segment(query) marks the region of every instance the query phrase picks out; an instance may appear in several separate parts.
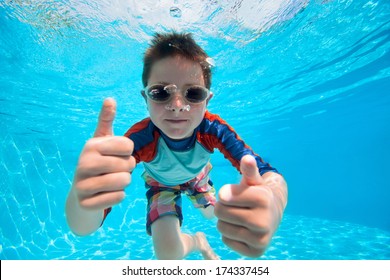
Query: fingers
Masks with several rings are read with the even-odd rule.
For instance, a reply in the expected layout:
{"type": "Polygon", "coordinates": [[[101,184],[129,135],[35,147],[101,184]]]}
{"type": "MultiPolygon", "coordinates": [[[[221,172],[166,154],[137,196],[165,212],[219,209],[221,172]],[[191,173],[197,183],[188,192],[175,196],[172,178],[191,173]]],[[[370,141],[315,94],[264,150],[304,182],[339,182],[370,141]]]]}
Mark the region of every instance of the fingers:
{"type": "Polygon", "coordinates": [[[229,247],[235,251],[241,254],[249,257],[254,258],[258,257],[264,254],[266,248],[256,248],[248,246],[246,243],[241,242],[234,240],[228,238],[223,236],[222,241],[229,247]]]}
{"type": "Polygon", "coordinates": [[[223,236],[229,239],[244,243],[251,247],[259,249],[263,249],[267,246],[269,237],[269,232],[257,232],[255,233],[250,231],[246,228],[221,221],[218,221],[217,226],[218,230],[222,233],[223,236]]]}
{"type": "Polygon", "coordinates": [[[87,178],[78,182],[76,186],[79,194],[79,197],[84,198],[88,196],[92,196],[98,193],[106,192],[111,191],[120,191],[122,190],[131,183],[131,174],[128,172],[119,172],[117,173],[111,173],[93,177],[87,178]]]}
{"type": "Polygon", "coordinates": [[[133,141],[126,137],[122,136],[113,136],[111,137],[97,138],[93,138],[89,140],[85,146],[84,150],[85,152],[94,151],[98,151],[101,155],[110,156],[131,156],[133,152],[134,146],[133,141]]]}
{"type": "Polygon", "coordinates": [[[111,136],[113,135],[112,123],[113,123],[115,117],[116,111],[116,104],[115,100],[111,98],[106,98],[108,99],[105,99],[99,115],[97,127],[94,134],[94,137],[111,136]]]}
{"type": "Polygon", "coordinates": [[[262,209],[257,209],[254,212],[252,209],[237,207],[226,206],[218,202],[215,204],[215,208],[214,212],[217,218],[221,221],[239,226],[244,227],[254,232],[263,233],[269,232],[269,227],[271,219],[269,212],[266,208],[262,209]]]}
{"type": "Polygon", "coordinates": [[[255,257],[263,254],[267,248],[270,235],[265,233],[261,233],[255,234],[249,231],[246,228],[219,221],[217,225],[218,230],[223,234],[223,242],[230,247],[237,249],[241,253],[248,256],[255,257]]]}
{"type": "Polygon", "coordinates": [[[242,207],[246,208],[269,207],[271,200],[273,196],[272,191],[266,186],[256,186],[246,187],[243,191],[240,187],[240,185],[228,184],[223,186],[220,190],[218,194],[219,198],[219,202],[227,206],[242,207]]]}
{"type": "Polygon", "coordinates": [[[122,157],[116,156],[101,156],[97,157],[94,155],[87,155],[80,158],[78,165],[77,172],[77,179],[81,180],[85,178],[97,176],[104,174],[110,173],[125,172],[131,172],[135,168],[136,164],[135,158],[131,156],[126,156],[122,157]]]}
{"type": "Polygon", "coordinates": [[[254,157],[250,155],[246,155],[241,159],[240,166],[240,170],[242,174],[241,186],[242,185],[250,186],[254,185],[258,185],[263,184],[263,179],[260,174],[257,165],[256,161],[254,157]]]}
{"type": "Polygon", "coordinates": [[[125,196],[125,192],[123,191],[110,191],[112,192],[107,192],[99,193],[93,196],[84,198],[85,199],[80,199],[80,206],[84,208],[92,210],[105,209],[119,203],[123,200],[125,196]]]}
{"type": "Polygon", "coordinates": [[[84,208],[93,210],[98,209],[105,209],[121,202],[124,198],[125,194],[123,190],[131,181],[131,176],[130,172],[135,168],[135,158],[131,156],[118,157],[120,156],[99,156],[90,158],[87,156],[80,157],[75,183],[75,187],[78,193],[80,206],[84,208]]]}

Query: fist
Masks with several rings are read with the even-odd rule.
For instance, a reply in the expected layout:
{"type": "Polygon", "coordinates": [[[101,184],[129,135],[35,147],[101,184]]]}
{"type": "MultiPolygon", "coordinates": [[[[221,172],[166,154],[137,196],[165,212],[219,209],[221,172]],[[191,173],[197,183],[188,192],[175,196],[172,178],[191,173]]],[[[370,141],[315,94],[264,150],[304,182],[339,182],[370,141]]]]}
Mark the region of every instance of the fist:
{"type": "Polygon", "coordinates": [[[278,212],[275,206],[273,193],[270,188],[265,183],[265,181],[259,173],[255,159],[249,155],[242,157],[240,168],[242,174],[242,178],[240,184],[229,184],[222,187],[219,192],[219,200],[215,206],[215,214],[218,219],[217,227],[222,235],[222,239],[225,244],[240,254],[252,257],[257,257],[262,255],[265,251],[279,222],[278,212]]]}
{"type": "Polygon", "coordinates": [[[132,155],[134,146],[133,142],[126,137],[113,135],[113,123],[116,111],[116,104],[113,99],[109,98],[104,101],[103,106],[100,112],[97,126],[93,138],[88,141],[81,152],[77,166],[73,183],[73,187],[79,201],[81,207],[88,209],[105,209],[122,201],[125,195],[123,190],[131,183],[131,173],[137,163],[132,155]]]}

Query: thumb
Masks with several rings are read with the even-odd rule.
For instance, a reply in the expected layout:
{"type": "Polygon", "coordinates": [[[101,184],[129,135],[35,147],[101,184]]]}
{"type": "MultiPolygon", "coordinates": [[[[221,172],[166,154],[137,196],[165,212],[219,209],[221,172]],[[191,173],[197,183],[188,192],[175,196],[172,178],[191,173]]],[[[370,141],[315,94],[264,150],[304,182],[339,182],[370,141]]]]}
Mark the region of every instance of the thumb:
{"type": "Polygon", "coordinates": [[[241,185],[251,186],[255,185],[259,185],[263,183],[263,179],[260,174],[257,165],[256,161],[254,157],[250,155],[246,155],[241,159],[240,166],[240,170],[242,174],[241,185]]]}
{"type": "Polygon", "coordinates": [[[103,103],[99,116],[97,127],[94,134],[94,137],[111,136],[113,136],[113,133],[112,124],[115,117],[116,111],[116,101],[112,98],[106,98],[103,103]]]}

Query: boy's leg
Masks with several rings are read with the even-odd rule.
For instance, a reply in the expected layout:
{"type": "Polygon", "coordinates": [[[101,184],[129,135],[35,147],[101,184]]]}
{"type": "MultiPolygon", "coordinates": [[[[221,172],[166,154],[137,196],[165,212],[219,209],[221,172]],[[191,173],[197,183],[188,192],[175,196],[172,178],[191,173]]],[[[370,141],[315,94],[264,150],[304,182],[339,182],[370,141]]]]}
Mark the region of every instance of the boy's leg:
{"type": "Polygon", "coordinates": [[[212,182],[206,177],[195,185],[190,188],[191,191],[187,190],[187,194],[189,198],[192,202],[195,207],[199,209],[203,217],[210,220],[215,218],[214,209],[214,205],[216,201],[216,197],[215,196],[216,192],[212,182]]]}
{"type": "Polygon", "coordinates": [[[156,257],[159,259],[182,259],[192,252],[199,251],[205,259],[219,259],[217,255],[212,250],[204,234],[199,232],[194,235],[185,234],[181,232],[178,218],[174,215],[167,215],[159,218],[151,225],[151,229],[156,257]]]}

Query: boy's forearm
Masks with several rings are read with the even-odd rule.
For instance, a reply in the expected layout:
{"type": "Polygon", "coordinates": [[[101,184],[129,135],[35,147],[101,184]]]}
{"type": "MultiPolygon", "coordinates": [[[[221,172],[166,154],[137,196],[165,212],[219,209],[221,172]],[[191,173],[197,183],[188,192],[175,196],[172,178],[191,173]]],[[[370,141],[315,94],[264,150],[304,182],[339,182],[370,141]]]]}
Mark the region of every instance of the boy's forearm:
{"type": "Polygon", "coordinates": [[[287,204],[287,199],[288,195],[287,184],[283,177],[279,174],[274,172],[268,172],[262,175],[265,181],[265,183],[272,191],[277,211],[278,219],[275,231],[282,218],[284,210],[287,204]]]}
{"type": "Polygon", "coordinates": [[[88,235],[96,231],[100,226],[102,222],[104,214],[104,210],[88,210],[81,207],[79,203],[76,195],[72,189],[69,193],[66,203],[66,209],[65,209],[67,221],[68,224],[73,233],[77,235],[82,236],[88,235]]]}

